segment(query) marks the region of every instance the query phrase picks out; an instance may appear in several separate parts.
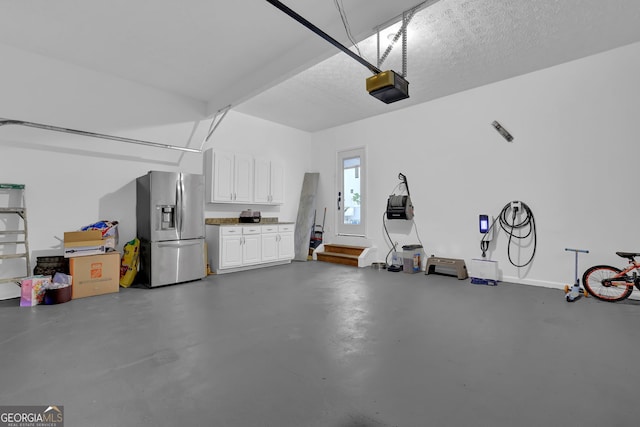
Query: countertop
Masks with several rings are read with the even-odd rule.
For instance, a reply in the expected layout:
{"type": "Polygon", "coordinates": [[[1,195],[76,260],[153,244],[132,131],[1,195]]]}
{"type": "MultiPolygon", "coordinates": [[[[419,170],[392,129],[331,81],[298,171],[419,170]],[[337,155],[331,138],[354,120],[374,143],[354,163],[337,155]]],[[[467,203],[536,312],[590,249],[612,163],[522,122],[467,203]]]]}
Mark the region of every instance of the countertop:
{"type": "Polygon", "coordinates": [[[293,222],[283,222],[279,221],[277,217],[262,217],[260,222],[256,223],[251,222],[249,223],[241,223],[238,218],[205,218],[205,224],[208,225],[228,226],[239,225],[256,225],[291,224],[296,224],[293,222]]]}

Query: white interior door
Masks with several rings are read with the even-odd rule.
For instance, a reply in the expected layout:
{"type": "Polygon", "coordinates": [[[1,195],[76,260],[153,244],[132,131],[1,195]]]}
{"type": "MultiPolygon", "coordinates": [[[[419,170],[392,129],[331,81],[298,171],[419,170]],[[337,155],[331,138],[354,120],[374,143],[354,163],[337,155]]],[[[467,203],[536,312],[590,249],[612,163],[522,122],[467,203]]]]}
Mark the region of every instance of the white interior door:
{"type": "Polygon", "coordinates": [[[366,214],[365,210],[366,202],[366,160],[364,147],[338,152],[337,171],[337,201],[336,205],[337,213],[337,234],[344,236],[359,236],[364,237],[366,230],[366,214]]]}

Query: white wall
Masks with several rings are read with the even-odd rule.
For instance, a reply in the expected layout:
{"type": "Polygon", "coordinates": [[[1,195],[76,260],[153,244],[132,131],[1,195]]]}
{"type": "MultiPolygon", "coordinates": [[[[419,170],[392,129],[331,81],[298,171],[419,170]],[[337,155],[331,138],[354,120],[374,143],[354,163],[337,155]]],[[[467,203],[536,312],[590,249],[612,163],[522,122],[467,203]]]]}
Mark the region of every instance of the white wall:
{"type": "MultiPolygon", "coordinates": [[[[61,254],[61,241],[63,233],[102,219],[118,220],[120,224],[120,246],[135,236],[135,191],[134,178],[152,169],[200,172],[200,166],[192,167],[189,158],[197,155],[124,143],[14,126],[1,126],[0,131],[0,182],[26,183],[29,226],[29,240],[33,256],[61,254]]],[[[199,141],[192,139],[207,107],[202,103],[37,55],[0,45],[3,66],[0,75],[6,83],[0,101],[0,117],[29,121],[168,144],[199,146],[199,141]]]]}
{"type": "Polygon", "coordinates": [[[261,212],[263,217],[277,217],[282,221],[296,221],[300,195],[305,171],[309,172],[313,165],[309,156],[311,145],[311,134],[237,112],[231,110],[203,149],[211,148],[236,153],[250,154],[255,158],[263,158],[277,161],[283,164],[285,168],[285,202],[282,206],[223,204],[206,204],[206,215],[210,217],[238,217],[242,210],[249,209],[261,212]]]}
{"type": "MultiPolygon", "coordinates": [[[[202,155],[14,126],[0,126],[0,182],[26,183],[30,241],[34,264],[37,256],[61,254],[63,233],[102,219],[119,220],[120,247],[136,235],[135,214],[135,178],[151,170],[182,171],[202,174],[202,155]]],[[[0,76],[5,83],[0,98],[0,117],[41,123],[174,145],[200,148],[211,121],[205,119],[206,105],[197,101],[44,57],[0,45],[0,55],[3,59],[0,76]]],[[[230,112],[204,147],[223,147],[259,155],[266,154],[285,161],[287,178],[287,201],[282,207],[269,209],[286,220],[295,220],[303,174],[309,164],[310,134],[235,113],[230,112]]],[[[210,216],[236,216],[243,206],[224,212],[208,206],[210,216]]]]}
{"type": "MultiPolygon", "coordinates": [[[[383,260],[390,246],[383,235],[382,218],[387,199],[398,182],[398,172],[403,172],[408,178],[416,213],[416,223],[427,254],[464,259],[469,267],[472,258],[479,258],[478,214],[484,213],[496,216],[507,202],[520,199],[533,210],[538,230],[538,248],[531,268],[515,268],[508,263],[505,233],[501,232],[491,247],[490,256],[498,261],[505,280],[556,287],[574,282],[574,257],[563,249],[569,247],[591,250],[580,258],[580,270],[597,263],[624,264],[615,254],[617,250],[640,250],[635,221],[640,202],[636,194],[639,146],[636,116],[640,110],[640,43],[628,46],[576,61],[315,134],[314,145],[323,147],[316,157],[322,171],[334,171],[336,150],[359,146],[367,146],[369,174],[367,207],[370,213],[368,236],[379,249],[379,259],[383,260]],[[516,137],[512,143],[506,142],[489,124],[497,120],[516,137]]],[[[329,178],[321,180],[321,202],[328,206],[332,217],[327,226],[327,236],[335,235],[335,176],[334,172],[329,178]]],[[[392,238],[402,244],[418,243],[407,221],[389,221],[392,238]]],[[[530,248],[523,248],[518,262],[526,261],[530,248]]]]}
{"type": "MultiPolygon", "coordinates": [[[[416,222],[427,253],[470,260],[479,256],[478,213],[497,214],[505,203],[515,199],[525,201],[534,212],[538,226],[538,252],[531,269],[517,269],[508,265],[504,235],[499,235],[490,255],[499,262],[506,280],[556,286],[573,281],[573,258],[564,247],[588,248],[592,253],[581,257],[581,267],[597,263],[620,263],[613,251],[638,249],[631,214],[640,205],[634,193],[638,147],[634,120],[640,108],[640,43],[616,50],[312,135],[238,113],[229,113],[205,148],[212,147],[281,159],[286,165],[286,205],[260,208],[265,216],[278,216],[283,220],[295,220],[303,174],[308,171],[321,171],[318,208],[328,207],[326,237],[335,232],[335,155],[339,149],[366,145],[369,166],[368,199],[363,201],[370,212],[369,237],[380,249],[381,260],[389,247],[383,236],[382,217],[388,196],[398,182],[398,171],[407,174],[416,208],[416,222]],[[516,138],[508,144],[489,124],[498,119],[516,138]]],[[[121,244],[135,236],[135,201],[134,178],[152,169],[202,172],[202,156],[23,128],[0,127],[0,182],[27,183],[31,248],[34,256],[60,253],[62,233],[101,219],[118,219],[121,224],[121,244]]],[[[0,73],[5,83],[0,101],[0,117],[26,120],[177,145],[199,147],[209,124],[205,119],[206,109],[200,102],[0,45],[3,64],[0,73]]],[[[415,234],[404,221],[390,222],[390,230],[399,244],[416,243],[415,234]]],[[[236,216],[245,206],[207,205],[208,216],[236,216]]]]}

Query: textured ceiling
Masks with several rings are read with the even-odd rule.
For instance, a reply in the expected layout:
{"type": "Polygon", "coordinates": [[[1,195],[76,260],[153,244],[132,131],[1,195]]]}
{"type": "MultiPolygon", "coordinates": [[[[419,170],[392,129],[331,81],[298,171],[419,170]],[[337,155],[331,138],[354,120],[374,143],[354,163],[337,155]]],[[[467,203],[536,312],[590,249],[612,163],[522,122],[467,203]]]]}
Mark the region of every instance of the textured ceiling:
{"type": "MultiPolygon", "coordinates": [[[[264,0],[186,0],[111,0],[107,1],[85,0],[40,0],[18,1],[0,0],[0,44],[17,48],[208,102],[213,112],[229,104],[236,104],[293,74],[330,56],[335,49],[264,0]]],[[[346,8],[355,37],[363,37],[371,32],[372,27],[414,5],[417,0],[341,0],[346,8]]],[[[341,41],[346,40],[340,17],[333,0],[284,0],[286,4],[329,32],[338,33],[341,41]]]]}
{"type": "MultiPolygon", "coordinates": [[[[365,78],[371,75],[367,69],[342,52],[243,103],[236,110],[301,129],[315,131],[354,121],[562,63],[635,42],[640,41],[640,0],[596,0],[441,0],[416,13],[408,28],[408,73],[410,98],[387,105],[370,96],[365,89],[365,78]]],[[[377,56],[376,36],[359,43],[363,56],[375,65],[377,56]]],[[[401,71],[400,46],[395,46],[392,54],[380,68],[401,71]]]]}
{"type": "MultiPolygon", "coordinates": [[[[640,40],[640,0],[440,0],[417,13],[409,26],[408,76],[411,98],[391,105],[384,104],[368,95],[365,89],[365,78],[370,75],[367,69],[263,0],[189,0],[183,3],[172,0],[113,0],[106,2],[91,0],[45,0],[1,1],[0,26],[0,43],[208,102],[210,114],[231,103],[237,111],[309,131],[324,129],[583,57],[640,40]]],[[[418,4],[421,0],[341,0],[363,55],[370,62],[376,63],[376,44],[367,38],[375,32],[374,28],[418,4]]],[[[287,5],[347,46],[347,38],[333,0],[283,0],[287,5]]],[[[381,68],[401,70],[398,45],[381,68]]]]}

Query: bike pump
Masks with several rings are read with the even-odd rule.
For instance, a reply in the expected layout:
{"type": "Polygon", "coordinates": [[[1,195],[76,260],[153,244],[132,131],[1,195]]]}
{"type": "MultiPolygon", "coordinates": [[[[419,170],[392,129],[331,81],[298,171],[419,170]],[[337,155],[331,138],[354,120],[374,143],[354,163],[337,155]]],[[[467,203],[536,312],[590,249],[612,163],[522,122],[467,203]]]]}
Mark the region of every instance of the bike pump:
{"type": "Polygon", "coordinates": [[[565,248],[565,251],[575,252],[575,281],[573,286],[565,285],[565,289],[566,299],[567,302],[573,302],[580,298],[582,295],[587,296],[586,290],[580,288],[580,280],[578,276],[578,257],[579,253],[589,253],[589,250],[577,249],[565,248]]]}

